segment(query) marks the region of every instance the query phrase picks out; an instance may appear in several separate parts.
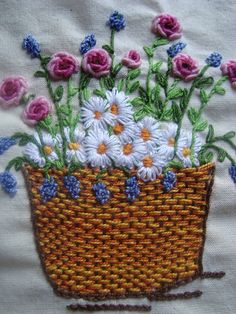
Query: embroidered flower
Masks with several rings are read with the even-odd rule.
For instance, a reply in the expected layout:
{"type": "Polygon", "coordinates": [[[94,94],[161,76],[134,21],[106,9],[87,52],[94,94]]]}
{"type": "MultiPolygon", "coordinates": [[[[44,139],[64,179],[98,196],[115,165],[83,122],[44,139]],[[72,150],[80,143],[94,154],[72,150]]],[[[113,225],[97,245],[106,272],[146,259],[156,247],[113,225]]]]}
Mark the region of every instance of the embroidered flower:
{"type": "Polygon", "coordinates": [[[176,184],[176,175],[175,173],[171,171],[167,171],[164,176],[162,181],[162,185],[163,185],[165,191],[168,192],[174,188],[176,184]]]}
{"type": "Polygon", "coordinates": [[[190,56],[186,54],[179,54],[173,58],[172,61],[172,71],[173,75],[182,78],[185,82],[192,80],[198,75],[199,71],[198,64],[197,60],[194,59],[190,56]]]}
{"type": "Polygon", "coordinates": [[[71,175],[68,175],[64,177],[64,185],[65,187],[69,192],[72,198],[75,199],[79,198],[80,188],[80,182],[76,177],[71,175]]]}
{"type": "Polygon", "coordinates": [[[193,167],[192,160],[195,166],[199,166],[198,154],[199,154],[202,145],[201,140],[198,134],[195,134],[195,138],[194,145],[191,152],[192,137],[192,133],[190,132],[183,131],[183,135],[184,141],[183,145],[177,147],[177,151],[176,152],[178,157],[183,163],[184,167],[193,167]]]}
{"type": "Polygon", "coordinates": [[[65,127],[64,129],[64,133],[67,141],[66,158],[67,162],[71,162],[75,157],[79,163],[84,164],[86,163],[86,157],[84,148],[84,144],[85,132],[77,127],[75,128],[74,133],[73,131],[71,135],[71,131],[69,127],[65,127]]]}
{"type": "Polygon", "coordinates": [[[154,151],[150,151],[150,153],[144,156],[141,162],[139,162],[137,174],[143,181],[155,181],[160,174],[161,174],[164,163],[160,158],[154,151]]]}
{"type": "Polygon", "coordinates": [[[90,34],[86,36],[85,36],[84,40],[81,42],[80,47],[80,52],[82,55],[89,51],[91,49],[96,45],[96,41],[95,36],[94,34],[90,34]]]}
{"type": "Polygon", "coordinates": [[[132,121],[126,122],[128,123],[123,124],[119,122],[115,122],[112,128],[114,134],[118,137],[121,142],[126,142],[133,139],[136,135],[137,131],[137,127],[135,123],[132,121]]]}
{"type": "Polygon", "coordinates": [[[57,191],[58,185],[53,177],[48,178],[50,179],[45,179],[43,183],[40,187],[39,189],[43,202],[45,202],[49,201],[49,200],[57,195],[57,191]]]}
{"type": "Polygon", "coordinates": [[[236,166],[233,165],[229,167],[229,174],[235,184],[236,184],[236,166]]]}
{"type": "Polygon", "coordinates": [[[17,190],[17,182],[15,176],[10,173],[9,171],[4,171],[6,172],[0,173],[0,184],[3,190],[10,195],[13,196],[16,194],[17,190]]]}
{"type": "Polygon", "coordinates": [[[88,163],[90,163],[92,167],[100,167],[104,168],[109,167],[112,165],[112,161],[116,159],[120,152],[120,146],[119,142],[115,136],[114,135],[110,136],[107,132],[100,129],[95,129],[90,131],[88,135],[85,139],[85,150],[87,155],[87,159],[88,163]]]}
{"type": "Polygon", "coordinates": [[[50,102],[48,101],[46,97],[42,96],[34,98],[31,102],[29,102],[26,106],[22,114],[22,118],[25,123],[30,126],[33,126],[43,119],[45,119],[52,110],[52,106],[50,102]]]}
{"type": "Polygon", "coordinates": [[[6,109],[13,107],[15,107],[19,105],[22,98],[28,91],[28,84],[25,78],[21,76],[9,76],[2,81],[0,85],[0,106],[1,106],[6,109]]]}
{"type": "Polygon", "coordinates": [[[115,161],[116,166],[121,167],[125,167],[131,169],[141,161],[143,157],[147,152],[146,146],[143,142],[143,141],[139,139],[135,139],[132,143],[132,141],[128,142],[124,142],[120,144],[121,148],[121,150],[120,154],[115,157],[117,157],[115,161]]]}
{"type": "Polygon", "coordinates": [[[111,66],[112,61],[111,58],[106,50],[99,48],[93,48],[84,54],[82,62],[82,67],[85,73],[91,74],[92,76],[96,78],[100,78],[102,76],[109,74],[109,73],[111,66]]]}
{"type": "Polygon", "coordinates": [[[221,63],[222,59],[222,55],[221,54],[217,52],[214,52],[212,53],[207,57],[206,62],[209,66],[214,67],[219,67],[221,63]]]}
{"type": "Polygon", "coordinates": [[[222,64],[220,69],[221,69],[223,75],[224,75],[228,76],[231,83],[232,87],[236,89],[236,60],[230,60],[222,64]]]}
{"type": "Polygon", "coordinates": [[[151,117],[146,117],[137,123],[137,135],[144,143],[148,145],[148,147],[152,146],[157,144],[158,138],[159,129],[159,125],[155,119],[151,117]]]}
{"type": "Polygon", "coordinates": [[[167,53],[169,56],[169,57],[173,58],[178,54],[186,47],[186,43],[181,42],[177,42],[179,43],[176,43],[171,46],[167,49],[167,53]]]}
{"type": "Polygon", "coordinates": [[[160,15],[155,17],[152,22],[152,31],[153,33],[161,36],[170,40],[175,40],[181,37],[182,35],[182,28],[177,18],[169,14],[164,13],[160,15]]]}
{"type": "Polygon", "coordinates": [[[102,204],[102,205],[108,202],[108,201],[110,197],[110,192],[107,188],[105,184],[101,183],[97,183],[93,185],[93,188],[92,188],[95,194],[96,198],[96,200],[102,204]]]}
{"type": "Polygon", "coordinates": [[[118,32],[123,29],[125,28],[126,24],[125,20],[123,15],[117,11],[114,11],[110,16],[108,22],[107,20],[107,24],[110,28],[110,29],[114,30],[118,32]]]}
{"type": "Polygon", "coordinates": [[[128,122],[133,119],[133,110],[128,98],[125,94],[124,92],[118,92],[117,88],[113,88],[112,91],[107,91],[106,93],[106,97],[108,101],[110,107],[109,109],[113,116],[114,121],[120,122],[120,123],[124,124],[128,122]]]}
{"type": "Polygon", "coordinates": [[[24,37],[22,47],[26,50],[28,54],[30,54],[32,58],[37,57],[39,57],[40,53],[41,52],[39,43],[35,37],[31,34],[28,34],[24,37]]]}
{"type": "Polygon", "coordinates": [[[47,68],[50,75],[53,79],[58,80],[63,79],[67,79],[73,75],[73,74],[78,72],[79,68],[79,62],[76,57],[66,52],[58,52],[52,56],[51,59],[47,65],[47,68]]]}
{"type": "Polygon", "coordinates": [[[81,118],[85,129],[92,128],[96,127],[106,129],[108,124],[109,126],[112,122],[112,114],[108,111],[109,105],[106,100],[100,97],[91,97],[89,101],[85,102],[84,103],[82,108],[81,109],[81,118]]]}
{"type": "Polygon", "coordinates": [[[14,139],[10,137],[0,137],[0,155],[1,155],[6,151],[12,146],[16,144],[16,143],[15,139],[14,139]]]}
{"type": "Polygon", "coordinates": [[[124,56],[122,60],[122,64],[128,68],[134,69],[140,67],[140,66],[142,62],[141,57],[138,51],[134,50],[129,50],[124,56]]]}
{"type": "Polygon", "coordinates": [[[125,182],[125,192],[129,201],[132,202],[139,196],[140,192],[140,187],[138,183],[138,181],[136,176],[135,176],[128,178],[125,182]]]}

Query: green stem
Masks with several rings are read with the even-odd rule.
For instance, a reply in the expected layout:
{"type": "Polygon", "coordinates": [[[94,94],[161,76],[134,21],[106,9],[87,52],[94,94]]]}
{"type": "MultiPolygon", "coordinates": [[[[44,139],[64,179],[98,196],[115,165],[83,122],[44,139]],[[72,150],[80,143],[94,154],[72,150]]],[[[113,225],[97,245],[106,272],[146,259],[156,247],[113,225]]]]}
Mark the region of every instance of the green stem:
{"type": "Polygon", "coordinates": [[[36,125],[36,131],[38,134],[40,141],[41,144],[39,148],[40,154],[43,155],[46,161],[46,165],[49,161],[48,158],[43,149],[44,143],[42,133],[42,131],[40,127],[36,125]]]}
{"type": "MultiPolygon", "coordinates": [[[[113,29],[111,31],[110,42],[110,46],[112,49],[114,53],[114,45],[115,30],[113,29]]],[[[111,54],[112,63],[111,66],[111,72],[113,69],[114,58],[114,54],[115,53],[111,54]]]]}
{"type": "Polygon", "coordinates": [[[151,100],[150,93],[150,82],[152,73],[153,57],[148,56],[148,64],[149,64],[147,76],[146,81],[146,91],[148,98],[148,105],[150,105],[150,98],[151,100]]]}
{"type": "MultiPolygon", "coordinates": [[[[236,162],[231,156],[228,152],[224,151],[225,153],[226,158],[230,161],[233,166],[236,166],[236,162]]],[[[211,144],[205,144],[204,147],[206,148],[210,148],[216,150],[218,152],[220,148],[218,146],[211,144]]]]}

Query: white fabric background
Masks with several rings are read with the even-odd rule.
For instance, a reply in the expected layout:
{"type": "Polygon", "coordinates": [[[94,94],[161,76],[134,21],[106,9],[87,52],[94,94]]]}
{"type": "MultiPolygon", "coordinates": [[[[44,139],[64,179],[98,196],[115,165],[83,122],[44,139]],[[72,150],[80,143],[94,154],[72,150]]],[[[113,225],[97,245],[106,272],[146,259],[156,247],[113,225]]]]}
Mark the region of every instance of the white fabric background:
{"type": "MultiPolygon", "coordinates": [[[[188,43],[186,52],[199,59],[203,63],[206,57],[211,51],[218,50],[223,54],[225,60],[236,57],[236,2],[232,0],[225,1],[221,0],[132,0],[128,1],[122,0],[89,0],[85,1],[71,0],[0,0],[0,57],[0,79],[11,74],[22,74],[31,82],[31,90],[39,95],[47,93],[43,80],[33,78],[33,72],[38,69],[38,59],[31,60],[21,48],[22,39],[25,33],[32,32],[42,44],[42,49],[50,54],[59,50],[66,50],[76,55],[81,41],[88,32],[95,32],[99,47],[109,40],[109,31],[104,25],[106,18],[115,8],[124,13],[127,21],[126,30],[119,33],[116,38],[117,55],[118,59],[128,49],[137,48],[145,59],[142,46],[151,42],[153,36],[149,31],[151,21],[156,14],[166,11],[177,16],[184,28],[184,35],[182,40],[188,43]]],[[[55,296],[42,271],[33,239],[29,203],[21,173],[16,174],[19,184],[18,193],[14,199],[11,199],[0,190],[0,313],[16,314],[20,313],[31,314],[53,314],[66,313],[65,305],[73,302],[55,296]]],[[[236,233],[235,223],[236,219],[235,207],[236,187],[227,175],[228,164],[222,165],[218,163],[207,230],[207,238],[204,255],[204,268],[209,271],[224,270],[227,274],[222,280],[198,280],[173,292],[199,289],[205,292],[201,298],[188,300],[167,302],[152,302],[152,313],[167,314],[207,313],[212,314],[234,313],[236,309],[235,289],[236,255],[235,249],[236,233]]],[[[223,97],[215,97],[206,111],[206,117],[215,125],[217,130],[222,133],[235,128],[236,124],[235,120],[236,108],[235,103],[236,95],[227,84],[227,95],[223,97]]],[[[20,119],[21,107],[10,111],[0,110],[0,135],[10,135],[17,131],[29,131],[20,119]]],[[[0,158],[0,171],[3,170],[8,160],[16,155],[19,149],[14,147],[0,158]]],[[[145,60],[142,67],[144,74],[148,66],[145,60]]],[[[213,74],[219,73],[213,69],[213,74]]]]}

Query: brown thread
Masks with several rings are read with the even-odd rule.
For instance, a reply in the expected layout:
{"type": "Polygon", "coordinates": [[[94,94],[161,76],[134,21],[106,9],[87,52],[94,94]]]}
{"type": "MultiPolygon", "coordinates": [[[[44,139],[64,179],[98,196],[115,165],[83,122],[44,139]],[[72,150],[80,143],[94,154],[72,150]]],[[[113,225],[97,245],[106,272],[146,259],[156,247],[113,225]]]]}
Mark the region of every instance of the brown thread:
{"type": "Polygon", "coordinates": [[[147,298],[151,301],[171,301],[179,299],[189,299],[197,297],[199,297],[202,295],[202,291],[198,290],[191,292],[178,293],[174,294],[157,294],[151,295],[147,298]]]}
{"type": "Polygon", "coordinates": [[[67,306],[67,309],[73,311],[79,310],[82,311],[107,311],[111,310],[116,311],[125,311],[123,310],[130,311],[137,311],[146,312],[151,311],[151,306],[145,305],[135,305],[115,304],[100,304],[102,305],[97,304],[91,305],[93,304],[85,304],[83,305],[78,303],[76,304],[72,304],[67,306]]]}
{"type": "Polygon", "coordinates": [[[205,272],[201,274],[200,278],[203,279],[211,278],[215,279],[219,279],[225,276],[225,272],[221,271],[219,272],[205,272]]]}

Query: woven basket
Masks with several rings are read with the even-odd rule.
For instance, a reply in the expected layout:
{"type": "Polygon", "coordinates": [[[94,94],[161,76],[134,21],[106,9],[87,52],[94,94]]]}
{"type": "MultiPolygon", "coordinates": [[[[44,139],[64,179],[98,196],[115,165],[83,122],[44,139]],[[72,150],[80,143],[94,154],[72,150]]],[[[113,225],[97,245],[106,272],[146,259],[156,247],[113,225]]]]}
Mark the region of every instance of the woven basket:
{"type": "Polygon", "coordinates": [[[161,183],[161,176],[154,182],[146,183],[139,181],[141,192],[138,199],[132,204],[128,203],[124,191],[125,173],[119,170],[114,170],[109,174],[105,174],[102,181],[106,184],[112,195],[110,201],[104,205],[100,205],[96,200],[92,192],[92,186],[96,181],[96,173],[89,169],[84,169],[72,174],[80,180],[81,186],[80,198],[76,200],[71,199],[63,185],[63,177],[66,171],[50,170],[49,174],[54,176],[58,185],[58,195],[46,203],[42,203],[39,189],[44,179],[43,169],[35,169],[26,164],[24,171],[32,207],[32,214],[36,240],[43,267],[49,280],[58,294],[69,297],[97,298],[97,299],[128,296],[148,295],[155,292],[163,292],[194,279],[202,273],[202,256],[205,237],[205,230],[214,171],[214,164],[208,164],[200,167],[184,169],[176,172],[177,178],[177,186],[168,193],[164,192],[161,183]]]}

